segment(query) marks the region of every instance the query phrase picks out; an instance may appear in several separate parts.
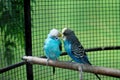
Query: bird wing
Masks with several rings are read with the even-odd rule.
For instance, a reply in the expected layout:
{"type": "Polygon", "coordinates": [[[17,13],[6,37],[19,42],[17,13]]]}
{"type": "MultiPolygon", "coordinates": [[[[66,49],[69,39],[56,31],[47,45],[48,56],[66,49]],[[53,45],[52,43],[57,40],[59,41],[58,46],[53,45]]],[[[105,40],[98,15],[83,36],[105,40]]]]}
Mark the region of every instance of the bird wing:
{"type": "Polygon", "coordinates": [[[74,56],[75,57],[80,60],[84,63],[88,64],[92,65],[91,64],[88,59],[87,55],[84,49],[84,48],[79,41],[76,36],[74,36],[71,42],[71,52],[74,56]]]}
{"type": "Polygon", "coordinates": [[[78,45],[72,44],[71,49],[71,51],[75,57],[80,58],[86,55],[84,48],[83,49],[82,45],[80,45],[76,44],[78,45]]]}
{"type": "Polygon", "coordinates": [[[80,58],[84,56],[86,56],[86,55],[85,51],[83,47],[76,36],[72,36],[71,43],[71,51],[75,57],[80,58]]]}

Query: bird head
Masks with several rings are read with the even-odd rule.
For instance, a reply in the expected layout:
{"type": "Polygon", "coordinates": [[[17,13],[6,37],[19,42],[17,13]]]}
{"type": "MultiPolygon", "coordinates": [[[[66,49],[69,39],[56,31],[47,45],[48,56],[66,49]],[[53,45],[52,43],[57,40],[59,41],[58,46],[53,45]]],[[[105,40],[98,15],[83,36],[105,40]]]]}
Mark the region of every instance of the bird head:
{"type": "Polygon", "coordinates": [[[67,28],[63,28],[62,31],[62,36],[63,38],[72,34],[74,34],[74,33],[71,29],[67,28]]]}
{"type": "Polygon", "coordinates": [[[62,35],[57,29],[53,29],[51,30],[50,31],[49,36],[54,37],[61,37],[62,35]]]}

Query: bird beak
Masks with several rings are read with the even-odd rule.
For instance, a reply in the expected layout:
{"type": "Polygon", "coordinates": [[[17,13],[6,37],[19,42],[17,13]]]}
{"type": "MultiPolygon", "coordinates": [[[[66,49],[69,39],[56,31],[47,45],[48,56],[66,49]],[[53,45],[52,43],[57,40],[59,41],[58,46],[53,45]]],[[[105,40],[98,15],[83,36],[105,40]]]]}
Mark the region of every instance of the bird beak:
{"type": "Polygon", "coordinates": [[[58,37],[62,37],[62,34],[60,33],[59,32],[58,37]]]}

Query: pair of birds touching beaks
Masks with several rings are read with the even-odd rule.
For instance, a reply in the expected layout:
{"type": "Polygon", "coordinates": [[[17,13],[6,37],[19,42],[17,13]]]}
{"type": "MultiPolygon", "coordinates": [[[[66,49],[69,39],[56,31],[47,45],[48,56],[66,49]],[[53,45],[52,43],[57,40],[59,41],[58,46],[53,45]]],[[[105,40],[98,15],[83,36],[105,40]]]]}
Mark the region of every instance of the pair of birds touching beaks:
{"type": "MultiPolygon", "coordinates": [[[[88,59],[88,58],[83,46],[81,44],[75,34],[74,31],[68,28],[64,28],[63,30],[62,28],[62,34],[56,29],[52,29],[48,35],[45,41],[44,46],[44,50],[48,61],[49,59],[53,60],[57,60],[61,53],[62,49],[62,44],[60,38],[62,35],[65,50],[67,53],[72,59],[74,61],[78,63],[86,64],[91,65],[92,65],[88,59]]],[[[101,80],[101,78],[96,74],[95,74],[98,79],[101,80]]],[[[55,72],[55,67],[53,67],[53,75],[55,72]]]]}

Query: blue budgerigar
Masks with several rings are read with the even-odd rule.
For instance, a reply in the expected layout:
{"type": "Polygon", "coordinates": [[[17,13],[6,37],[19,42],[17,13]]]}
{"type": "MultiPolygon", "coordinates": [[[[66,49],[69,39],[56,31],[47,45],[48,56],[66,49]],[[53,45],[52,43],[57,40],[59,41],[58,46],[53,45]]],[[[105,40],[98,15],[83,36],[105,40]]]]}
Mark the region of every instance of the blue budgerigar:
{"type": "MultiPolygon", "coordinates": [[[[72,59],[73,60],[76,62],[85,64],[92,65],[88,59],[87,55],[83,47],[76,36],[73,30],[72,30],[68,28],[64,28],[62,31],[64,43],[64,46],[65,50],[67,53],[72,59]]],[[[101,80],[101,78],[96,74],[95,74],[98,79],[101,80]]]]}
{"type": "MultiPolygon", "coordinates": [[[[57,60],[61,53],[62,47],[61,41],[60,41],[59,37],[61,37],[61,33],[56,29],[52,29],[48,35],[45,41],[44,46],[44,50],[48,61],[49,59],[53,60],[57,60]]],[[[55,72],[55,67],[53,67],[53,75],[55,72]]]]}

